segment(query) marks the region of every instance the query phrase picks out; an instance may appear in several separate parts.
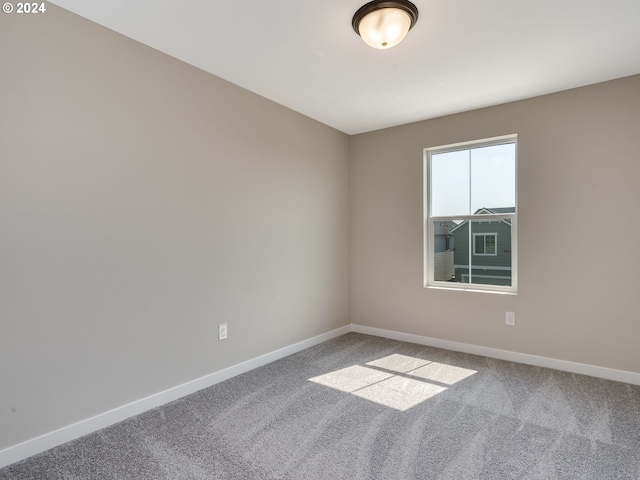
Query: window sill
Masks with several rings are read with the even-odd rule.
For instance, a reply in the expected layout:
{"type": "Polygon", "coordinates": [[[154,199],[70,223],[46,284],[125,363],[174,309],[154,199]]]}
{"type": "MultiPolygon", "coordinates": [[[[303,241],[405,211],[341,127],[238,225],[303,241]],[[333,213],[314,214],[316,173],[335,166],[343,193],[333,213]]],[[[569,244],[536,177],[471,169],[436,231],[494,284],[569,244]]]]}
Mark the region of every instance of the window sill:
{"type": "Polygon", "coordinates": [[[485,293],[503,295],[517,295],[517,291],[507,290],[501,290],[485,289],[477,287],[451,287],[436,285],[425,285],[424,288],[427,289],[441,290],[456,291],[471,292],[476,293],[485,293]]]}

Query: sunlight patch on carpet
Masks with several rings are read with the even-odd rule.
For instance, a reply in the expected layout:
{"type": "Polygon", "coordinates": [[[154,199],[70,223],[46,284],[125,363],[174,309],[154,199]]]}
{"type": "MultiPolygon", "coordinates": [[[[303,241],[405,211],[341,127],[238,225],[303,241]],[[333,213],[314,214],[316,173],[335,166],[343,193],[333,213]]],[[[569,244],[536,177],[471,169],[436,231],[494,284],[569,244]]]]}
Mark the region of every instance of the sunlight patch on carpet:
{"type": "Polygon", "coordinates": [[[433,362],[425,366],[416,369],[410,372],[411,375],[428,380],[430,380],[449,385],[452,385],[478,372],[477,371],[439,363],[433,362]]]}
{"type": "Polygon", "coordinates": [[[399,373],[406,373],[431,363],[429,360],[421,359],[399,354],[393,354],[386,357],[366,363],[366,365],[377,367],[399,373]]]}
{"type": "Polygon", "coordinates": [[[309,379],[310,381],[348,393],[354,392],[389,378],[393,377],[393,374],[383,372],[365,367],[355,365],[349,367],[316,377],[309,379]]]}
{"type": "Polygon", "coordinates": [[[446,390],[450,386],[476,373],[478,371],[398,354],[394,354],[366,363],[366,366],[355,365],[309,379],[309,381],[344,392],[349,393],[364,399],[401,411],[405,411],[446,390]]]}

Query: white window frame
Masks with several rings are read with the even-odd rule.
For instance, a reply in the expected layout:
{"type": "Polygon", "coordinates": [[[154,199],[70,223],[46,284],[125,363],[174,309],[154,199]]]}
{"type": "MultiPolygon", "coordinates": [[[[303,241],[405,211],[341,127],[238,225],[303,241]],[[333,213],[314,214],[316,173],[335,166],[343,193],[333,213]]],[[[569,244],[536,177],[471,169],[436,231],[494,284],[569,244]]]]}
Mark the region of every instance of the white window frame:
{"type": "Polygon", "coordinates": [[[472,252],[473,256],[497,256],[498,237],[498,233],[494,232],[483,232],[481,233],[472,233],[473,239],[472,252]],[[486,236],[493,236],[495,240],[494,241],[494,253],[476,253],[476,237],[484,237],[483,247],[483,251],[486,252],[486,236]]]}
{"type": "MultiPolygon", "coordinates": [[[[513,134],[490,138],[458,143],[435,147],[424,148],[423,178],[424,206],[423,232],[424,244],[424,287],[468,291],[510,294],[517,294],[517,225],[518,153],[517,134],[513,134]],[[515,146],[515,212],[502,214],[482,214],[481,218],[477,215],[439,216],[434,218],[431,211],[431,156],[437,154],[504,144],[512,142],[515,146]],[[507,286],[439,281],[434,280],[434,265],[435,253],[433,249],[434,230],[433,228],[434,222],[453,221],[485,221],[506,220],[511,223],[511,285],[507,286]]],[[[496,234],[496,253],[498,247],[496,234]]],[[[470,245],[475,253],[474,245],[470,245]]],[[[484,268],[487,266],[478,266],[484,268]]]]}

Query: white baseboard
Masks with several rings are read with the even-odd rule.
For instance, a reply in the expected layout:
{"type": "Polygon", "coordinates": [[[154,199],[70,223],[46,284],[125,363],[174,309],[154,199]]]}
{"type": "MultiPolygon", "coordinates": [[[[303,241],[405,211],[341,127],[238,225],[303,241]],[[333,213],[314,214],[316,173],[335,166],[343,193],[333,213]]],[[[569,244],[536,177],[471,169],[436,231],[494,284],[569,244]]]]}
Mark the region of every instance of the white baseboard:
{"type": "Polygon", "coordinates": [[[632,384],[640,386],[640,373],[630,372],[585,364],[515,352],[438,339],[417,335],[352,324],[352,331],[360,333],[429,346],[465,353],[473,354],[492,358],[548,368],[632,384]]]}
{"type": "Polygon", "coordinates": [[[303,350],[344,334],[351,331],[351,324],[311,338],[227,368],[138,400],[103,413],[4,449],[0,451],[0,468],[6,466],[119,422],[223,381],[303,350]]]}

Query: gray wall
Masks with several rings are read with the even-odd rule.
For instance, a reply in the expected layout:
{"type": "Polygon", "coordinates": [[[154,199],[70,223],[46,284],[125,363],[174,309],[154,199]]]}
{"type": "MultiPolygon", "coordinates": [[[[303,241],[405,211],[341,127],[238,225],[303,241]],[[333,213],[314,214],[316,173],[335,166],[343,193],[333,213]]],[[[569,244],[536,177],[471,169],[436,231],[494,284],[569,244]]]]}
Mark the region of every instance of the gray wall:
{"type": "Polygon", "coordinates": [[[0,449],[349,323],[348,136],[49,4],[44,15],[0,15],[0,449]],[[217,324],[229,323],[229,340],[217,342],[217,324]]]}
{"type": "Polygon", "coordinates": [[[351,244],[352,278],[351,319],[353,323],[442,339],[636,372],[640,372],[640,296],[638,292],[640,267],[638,207],[640,203],[640,138],[640,75],[527,100],[355,136],[351,138],[351,244]],[[423,289],[422,221],[422,178],[423,148],[514,133],[518,133],[518,272],[519,292],[517,296],[423,289]],[[514,328],[504,326],[505,311],[516,311],[518,325],[514,328]]]}

